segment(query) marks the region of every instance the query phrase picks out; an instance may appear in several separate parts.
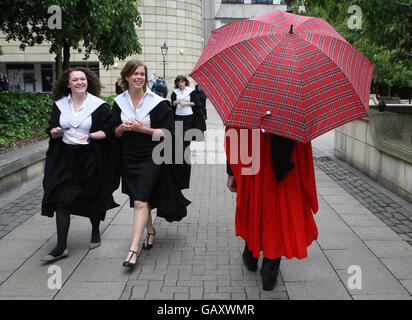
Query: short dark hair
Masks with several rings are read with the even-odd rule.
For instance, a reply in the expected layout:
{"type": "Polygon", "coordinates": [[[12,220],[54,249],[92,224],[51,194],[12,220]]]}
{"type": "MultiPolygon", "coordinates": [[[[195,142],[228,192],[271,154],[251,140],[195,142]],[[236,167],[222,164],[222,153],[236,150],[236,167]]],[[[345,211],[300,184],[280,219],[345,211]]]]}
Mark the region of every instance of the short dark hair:
{"type": "Polygon", "coordinates": [[[176,89],[179,88],[178,84],[180,80],[186,81],[185,82],[186,86],[189,86],[190,84],[190,83],[187,78],[186,76],[182,75],[178,75],[174,81],[175,87],[176,89]]]}

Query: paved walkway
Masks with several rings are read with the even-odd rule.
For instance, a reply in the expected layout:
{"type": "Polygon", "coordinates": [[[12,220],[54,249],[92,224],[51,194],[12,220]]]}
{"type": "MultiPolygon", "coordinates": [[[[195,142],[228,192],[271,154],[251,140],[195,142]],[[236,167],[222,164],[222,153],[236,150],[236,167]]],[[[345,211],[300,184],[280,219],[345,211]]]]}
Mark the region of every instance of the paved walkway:
{"type": "MultiPolygon", "coordinates": [[[[106,221],[102,225],[102,246],[94,250],[88,250],[91,228],[88,219],[73,216],[69,236],[70,256],[50,266],[41,264],[40,259],[54,247],[56,242],[55,221],[39,215],[39,202],[42,192],[40,183],[20,192],[20,198],[12,200],[0,208],[0,299],[172,299],[177,300],[200,299],[291,299],[335,299],[339,300],[362,299],[412,299],[412,250],[410,234],[412,206],[346,165],[332,158],[333,131],[313,141],[318,197],[320,208],[315,217],[319,231],[319,238],[309,248],[309,258],[301,260],[282,260],[278,284],[272,292],[263,292],[259,273],[248,272],[241,262],[242,240],[235,237],[234,222],[235,196],[226,189],[225,164],[209,164],[206,157],[223,157],[223,149],[210,142],[206,147],[201,143],[193,143],[193,155],[198,164],[193,165],[191,187],[185,194],[192,201],[187,217],[180,222],[169,223],[153,215],[157,235],[152,251],[141,251],[138,265],[133,272],[127,272],[121,265],[129,247],[131,237],[132,213],[127,198],[117,190],[114,197],[121,206],[108,212],[106,221]],[[370,202],[364,194],[368,190],[378,194],[378,200],[370,202]],[[61,289],[55,289],[58,284],[61,271],[61,289]],[[378,206],[371,205],[381,199],[378,206]]],[[[221,124],[214,109],[209,108],[208,129],[221,129],[221,124]]]]}

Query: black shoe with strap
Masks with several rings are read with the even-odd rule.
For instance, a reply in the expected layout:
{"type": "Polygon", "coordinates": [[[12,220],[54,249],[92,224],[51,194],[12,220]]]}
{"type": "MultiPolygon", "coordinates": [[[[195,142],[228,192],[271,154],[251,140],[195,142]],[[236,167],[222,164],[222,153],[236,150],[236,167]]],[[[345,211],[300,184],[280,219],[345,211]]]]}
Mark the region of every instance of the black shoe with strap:
{"type": "Polygon", "coordinates": [[[147,236],[144,243],[143,244],[142,249],[144,250],[148,250],[152,249],[153,245],[153,243],[151,244],[147,243],[149,242],[149,237],[151,236],[155,236],[156,234],[156,232],[154,228],[153,227],[154,233],[147,233],[147,236]]]}
{"type": "Polygon", "coordinates": [[[245,247],[242,256],[243,261],[249,271],[253,271],[251,272],[257,271],[258,258],[253,257],[253,255],[252,251],[249,250],[246,241],[245,243],[245,247]]]}
{"type": "Polygon", "coordinates": [[[124,261],[123,264],[124,267],[131,268],[131,269],[134,268],[137,262],[137,252],[132,250],[129,250],[129,252],[133,252],[132,253],[128,260],[124,261]],[[134,254],[135,256],[136,254],[136,262],[132,263],[133,262],[130,262],[134,254]]]}

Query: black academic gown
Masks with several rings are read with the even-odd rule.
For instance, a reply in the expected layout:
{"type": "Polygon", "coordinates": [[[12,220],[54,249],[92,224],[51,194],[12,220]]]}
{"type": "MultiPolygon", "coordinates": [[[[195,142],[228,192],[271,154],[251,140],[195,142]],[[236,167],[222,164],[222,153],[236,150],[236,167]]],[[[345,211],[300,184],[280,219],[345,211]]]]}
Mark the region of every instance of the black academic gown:
{"type": "MultiPolygon", "coordinates": [[[[191,202],[184,197],[181,191],[178,187],[177,178],[172,165],[164,163],[160,165],[160,172],[151,194],[149,202],[152,209],[157,208],[157,216],[164,218],[169,222],[175,221],[179,221],[187,215],[187,207],[191,202]]],[[[168,129],[173,135],[173,115],[171,106],[167,100],[163,100],[149,112],[151,128],[168,129]]],[[[139,143],[145,143],[144,149],[147,149],[149,136],[133,132],[125,132],[122,137],[116,138],[119,158],[120,156],[120,163],[126,163],[121,157],[126,157],[130,150],[126,150],[125,145],[129,148],[133,147],[136,151],[134,152],[139,152],[139,143]]],[[[121,109],[115,100],[112,111],[115,124],[115,128],[122,123],[121,116],[121,109]]],[[[122,192],[131,197],[132,193],[127,183],[122,178],[122,192]]],[[[161,142],[151,141],[153,148],[161,142]]],[[[134,207],[132,199],[129,207],[134,207]]],[[[125,170],[121,168],[122,176],[125,170]]]]}
{"type": "MultiPolygon", "coordinates": [[[[177,106],[173,106],[173,102],[177,100],[177,96],[175,92],[172,92],[171,96],[171,100],[173,111],[175,121],[183,121],[183,132],[177,132],[173,139],[178,139],[185,135],[187,131],[195,127],[195,112],[201,112],[200,107],[198,96],[194,89],[190,94],[190,102],[194,102],[196,106],[192,106],[193,115],[183,116],[176,115],[177,106]]],[[[178,163],[174,164],[173,171],[177,174],[179,186],[180,189],[188,189],[190,186],[191,164],[184,161],[182,163],[178,163]]],[[[179,155],[180,157],[177,156],[173,157],[179,159],[184,159],[185,154],[184,153],[186,149],[188,159],[191,155],[190,150],[190,146],[191,140],[188,141],[184,140],[183,143],[183,154],[179,155]]],[[[174,152],[176,151],[175,144],[172,151],[174,152]]]]}
{"type": "MultiPolygon", "coordinates": [[[[90,132],[95,132],[101,130],[105,133],[107,138],[102,140],[91,140],[89,145],[93,158],[96,163],[92,164],[98,175],[95,180],[98,185],[93,186],[97,195],[97,202],[92,207],[98,211],[98,219],[104,220],[106,211],[119,206],[114,200],[112,193],[118,188],[120,181],[120,174],[116,158],[115,150],[112,137],[113,127],[113,120],[108,103],[103,103],[91,114],[92,124],[90,132]]],[[[51,138],[50,129],[60,126],[59,120],[61,112],[55,103],[52,108],[51,117],[49,121],[49,126],[45,131],[50,137],[48,150],[46,154],[46,158],[43,183],[44,193],[41,214],[46,216],[53,217],[57,204],[56,199],[61,197],[57,192],[61,178],[61,169],[65,162],[68,150],[61,138],[51,138]]],[[[69,209],[71,214],[88,217],[92,217],[89,204],[83,206],[77,206],[75,202],[69,209]]]]}

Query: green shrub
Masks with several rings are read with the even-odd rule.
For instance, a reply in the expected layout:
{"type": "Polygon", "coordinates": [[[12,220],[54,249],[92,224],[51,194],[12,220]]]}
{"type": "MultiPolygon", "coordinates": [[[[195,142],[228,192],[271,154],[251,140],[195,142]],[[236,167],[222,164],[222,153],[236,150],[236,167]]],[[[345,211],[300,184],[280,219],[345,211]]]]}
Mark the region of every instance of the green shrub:
{"type": "Polygon", "coordinates": [[[112,108],[114,100],[117,96],[118,95],[110,95],[112,96],[104,97],[100,97],[109,104],[110,108],[112,108]]]}
{"type": "MultiPolygon", "coordinates": [[[[25,93],[8,91],[6,92],[0,92],[0,145],[7,144],[13,144],[17,141],[29,138],[34,132],[39,130],[43,131],[47,128],[53,102],[49,94],[41,93],[25,93]]],[[[111,106],[116,95],[106,97],[101,97],[111,106]]],[[[43,135],[47,138],[47,134],[43,135]]]]}
{"type": "Polygon", "coordinates": [[[49,94],[37,93],[21,93],[8,91],[8,92],[0,92],[0,145],[7,143],[12,144],[19,140],[29,138],[36,128],[46,128],[50,115],[51,109],[53,102],[49,94]]]}

